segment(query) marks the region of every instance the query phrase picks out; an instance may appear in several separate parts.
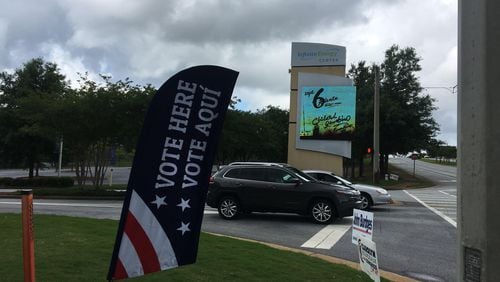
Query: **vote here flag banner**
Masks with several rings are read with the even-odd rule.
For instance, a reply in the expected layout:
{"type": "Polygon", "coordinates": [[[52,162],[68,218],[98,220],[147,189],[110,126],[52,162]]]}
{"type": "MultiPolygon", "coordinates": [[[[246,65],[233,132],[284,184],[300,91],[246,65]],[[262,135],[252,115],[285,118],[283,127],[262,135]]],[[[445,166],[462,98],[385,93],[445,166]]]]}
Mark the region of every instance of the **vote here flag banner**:
{"type": "Polygon", "coordinates": [[[134,158],[108,275],[108,281],[139,276],[196,262],[199,238],[209,179],[224,119],[238,75],[236,71],[216,66],[196,66],[182,71],[174,75],[162,85],[153,98],[146,115],[134,158]]]}

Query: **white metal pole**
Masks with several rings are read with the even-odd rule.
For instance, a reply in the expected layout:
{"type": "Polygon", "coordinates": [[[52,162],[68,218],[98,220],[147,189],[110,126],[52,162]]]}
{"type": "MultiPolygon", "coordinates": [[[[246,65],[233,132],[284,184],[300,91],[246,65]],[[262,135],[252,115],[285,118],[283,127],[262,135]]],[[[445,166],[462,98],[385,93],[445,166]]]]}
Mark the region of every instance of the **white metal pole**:
{"type": "Polygon", "coordinates": [[[61,137],[60,142],[59,154],[58,167],[58,177],[60,177],[61,170],[62,166],[62,159],[63,143],[63,137],[61,137]]]}
{"type": "Polygon", "coordinates": [[[375,77],[374,82],[374,120],[373,143],[373,182],[378,183],[380,175],[379,150],[380,152],[379,145],[379,111],[380,103],[379,82],[379,78],[378,67],[375,67],[374,70],[375,77]]]}
{"type": "Polygon", "coordinates": [[[110,170],[109,185],[110,186],[112,186],[113,182],[113,171],[114,171],[112,167],[110,170]]]}

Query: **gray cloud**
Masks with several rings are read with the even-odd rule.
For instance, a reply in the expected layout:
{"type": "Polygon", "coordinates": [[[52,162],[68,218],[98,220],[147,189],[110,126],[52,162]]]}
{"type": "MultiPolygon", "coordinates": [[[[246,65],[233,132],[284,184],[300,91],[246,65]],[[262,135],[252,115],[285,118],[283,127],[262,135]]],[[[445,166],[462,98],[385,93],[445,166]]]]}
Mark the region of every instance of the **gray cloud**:
{"type": "MultiPolygon", "coordinates": [[[[56,62],[70,79],[74,80],[77,72],[89,71],[95,78],[98,73],[112,74],[117,80],[129,77],[137,83],[159,86],[170,76],[182,68],[199,64],[218,64],[240,71],[236,92],[245,102],[241,104],[245,109],[261,108],[269,104],[278,104],[284,108],[288,108],[290,54],[291,42],[296,41],[328,43],[347,46],[348,65],[357,61],[380,62],[386,49],[393,44],[415,47],[422,58],[423,71],[420,75],[423,85],[453,85],[456,81],[456,3],[451,0],[423,0],[418,2],[382,0],[369,1],[329,0],[306,1],[298,0],[266,0],[244,1],[208,0],[104,0],[20,0],[14,1],[0,0],[0,70],[17,68],[29,59],[40,56],[56,62]]],[[[436,111],[437,121],[453,125],[449,116],[457,115],[443,96],[439,103],[440,110],[436,111]]]]}
{"type": "Polygon", "coordinates": [[[313,1],[287,0],[243,1],[153,1],[110,1],[120,6],[109,5],[109,1],[92,2],[82,1],[66,1],[62,3],[75,30],[72,38],[74,42],[89,47],[96,43],[106,45],[115,42],[116,38],[122,37],[127,35],[154,34],[160,39],[178,42],[199,44],[204,43],[219,44],[224,43],[247,42],[253,43],[267,40],[288,39],[301,36],[318,30],[344,25],[350,25],[354,23],[367,20],[362,13],[366,1],[357,1],[341,0],[333,2],[328,0],[313,1]]]}
{"type": "Polygon", "coordinates": [[[191,42],[212,42],[216,43],[239,42],[252,43],[269,40],[296,38],[309,33],[327,28],[333,28],[343,25],[351,25],[357,22],[367,20],[361,13],[364,1],[352,1],[344,0],[332,2],[327,0],[317,1],[287,1],[265,0],[263,1],[242,2],[236,1],[200,1],[175,17],[163,19],[166,29],[165,38],[172,40],[191,42]]]}
{"type": "Polygon", "coordinates": [[[302,1],[271,0],[261,1],[158,1],[151,0],[141,1],[73,1],[61,0],[43,1],[22,0],[6,3],[0,15],[0,19],[7,23],[4,49],[11,51],[2,64],[12,68],[33,57],[46,56],[40,46],[48,43],[57,45],[69,51],[74,58],[82,58],[84,65],[94,71],[99,71],[103,65],[109,66],[109,71],[118,77],[138,75],[140,80],[150,78],[155,82],[164,78],[159,72],[145,70],[144,62],[149,62],[153,68],[162,69],[164,73],[181,66],[189,65],[199,61],[226,61],[238,67],[242,65],[245,58],[254,59],[267,56],[244,56],[248,50],[261,54],[268,51],[258,48],[270,42],[292,41],[311,33],[340,26],[347,26],[368,20],[360,13],[366,1],[352,1],[344,0],[332,2],[327,0],[306,2],[302,1]],[[155,66],[158,61],[169,66],[155,66]],[[231,51],[223,54],[220,50],[231,51]]]}
{"type": "Polygon", "coordinates": [[[70,36],[72,29],[65,20],[65,11],[56,3],[52,1],[6,1],[2,0],[0,12],[0,23],[4,22],[6,27],[4,37],[4,48],[8,50],[11,56],[2,56],[1,63],[6,64],[18,63],[16,56],[20,55],[29,59],[40,55],[36,47],[43,42],[50,41],[59,42],[63,41],[70,36]]]}

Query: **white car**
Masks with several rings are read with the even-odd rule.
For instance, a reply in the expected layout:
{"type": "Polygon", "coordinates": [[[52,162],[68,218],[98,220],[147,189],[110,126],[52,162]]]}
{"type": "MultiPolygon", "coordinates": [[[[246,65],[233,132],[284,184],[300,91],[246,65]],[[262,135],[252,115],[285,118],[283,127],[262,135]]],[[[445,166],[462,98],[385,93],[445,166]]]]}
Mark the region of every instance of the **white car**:
{"type": "Polygon", "coordinates": [[[336,175],[332,172],[319,170],[304,170],[303,172],[311,176],[316,179],[321,181],[344,185],[351,187],[361,192],[361,201],[362,199],[361,209],[365,210],[370,209],[374,205],[390,204],[392,201],[391,195],[383,188],[371,185],[361,184],[355,184],[343,178],[336,175]]]}

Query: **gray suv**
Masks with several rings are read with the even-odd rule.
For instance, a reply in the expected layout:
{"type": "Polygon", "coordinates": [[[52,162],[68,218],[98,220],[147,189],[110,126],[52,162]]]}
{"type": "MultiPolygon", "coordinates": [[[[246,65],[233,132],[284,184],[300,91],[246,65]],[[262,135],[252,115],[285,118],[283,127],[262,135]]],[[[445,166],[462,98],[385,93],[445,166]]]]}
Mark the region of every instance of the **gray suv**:
{"type": "Polygon", "coordinates": [[[268,163],[239,162],[231,164],[221,169],[211,177],[207,198],[207,204],[211,207],[217,208],[220,216],[225,219],[234,219],[244,213],[254,212],[269,212],[296,213],[310,216],[314,222],[324,224],[331,223],[334,219],[352,215],[354,208],[359,208],[361,203],[359,191],[343,185],[339,185],[318,181],[297,169],[286,164],[268,163]]]}

